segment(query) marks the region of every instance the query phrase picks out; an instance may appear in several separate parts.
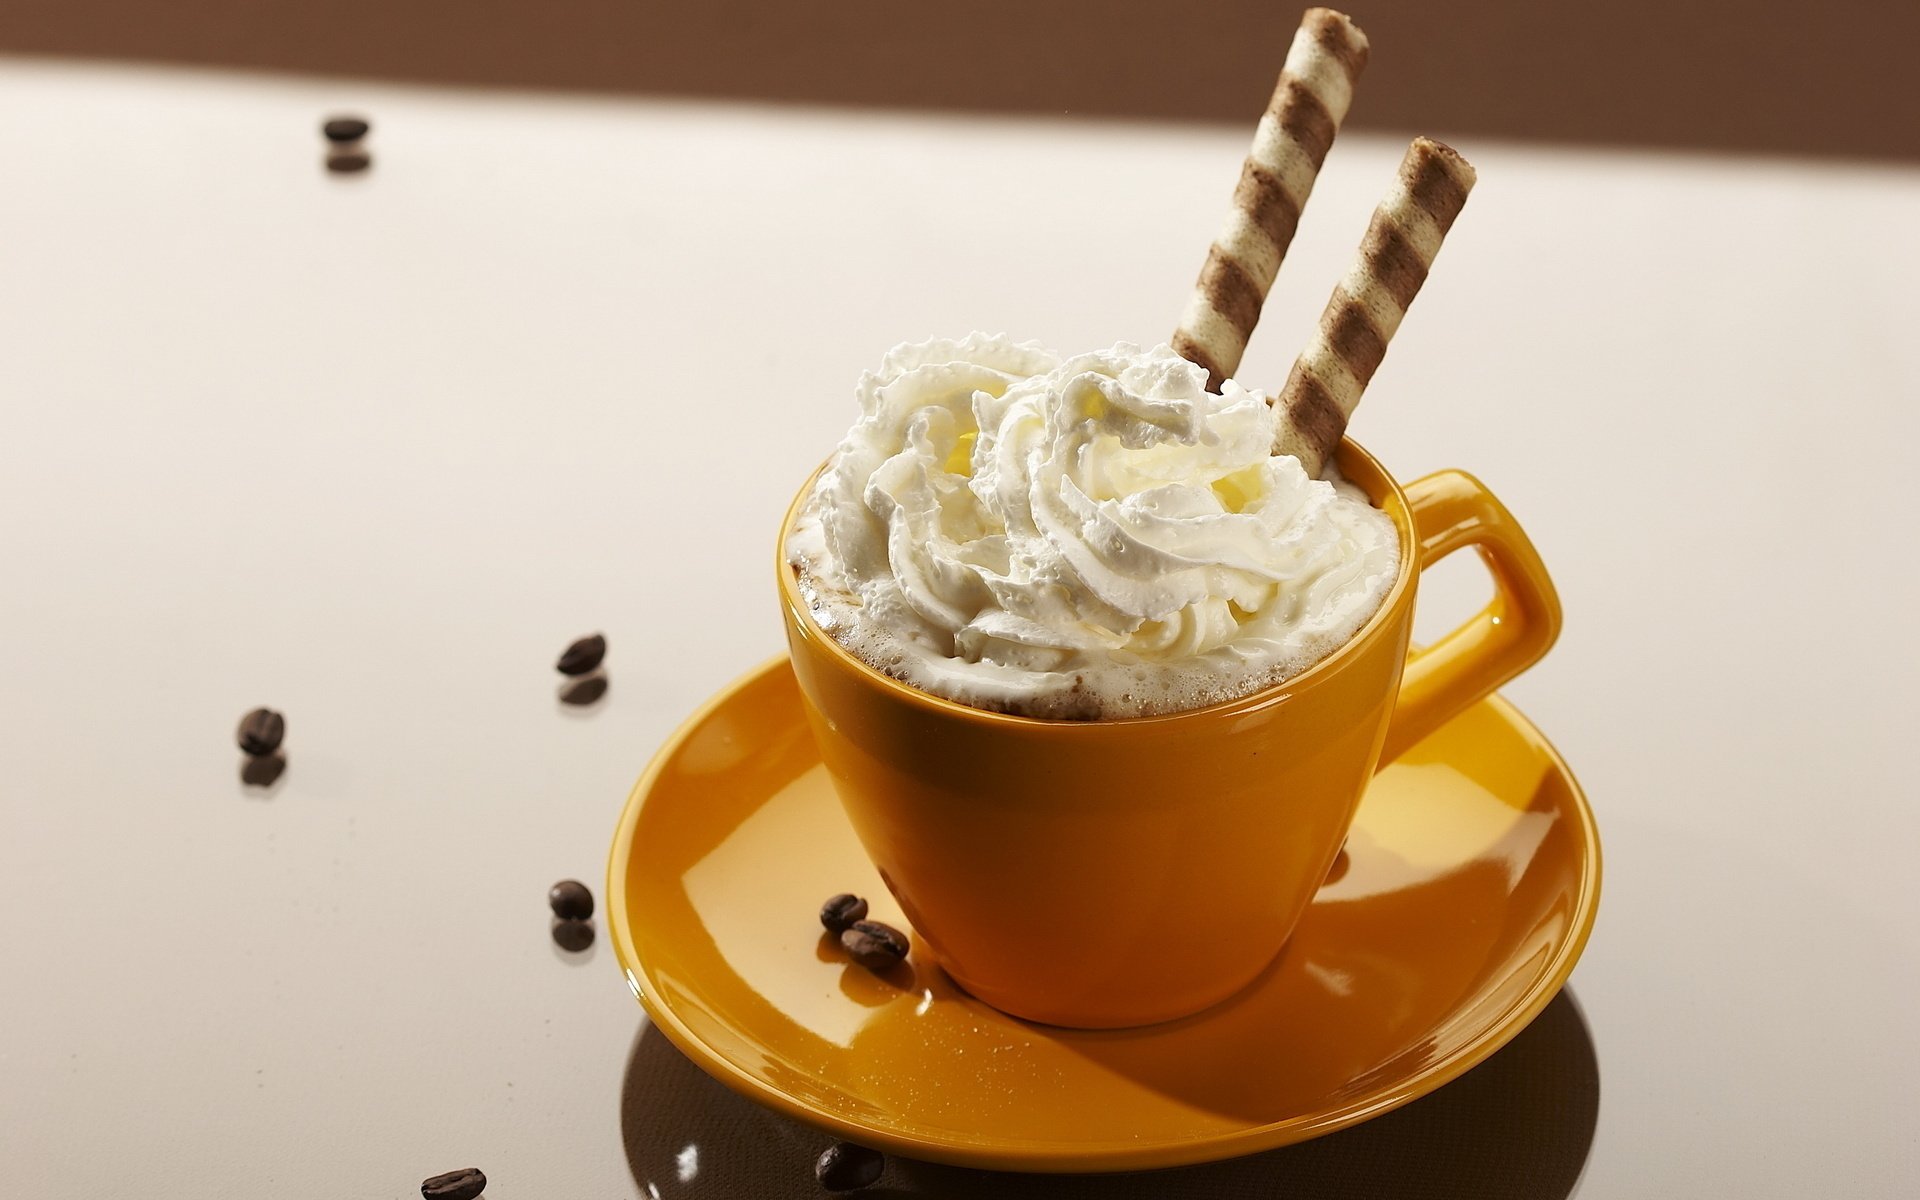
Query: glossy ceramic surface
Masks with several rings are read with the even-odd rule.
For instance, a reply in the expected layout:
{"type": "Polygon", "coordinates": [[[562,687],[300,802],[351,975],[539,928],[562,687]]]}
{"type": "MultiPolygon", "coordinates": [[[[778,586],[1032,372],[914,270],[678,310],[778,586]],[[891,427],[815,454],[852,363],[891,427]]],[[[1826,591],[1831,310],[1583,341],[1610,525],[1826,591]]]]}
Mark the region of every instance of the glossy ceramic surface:
{"type": "MultiPolygon", "coordinates": [[[[1484,485],[1461,471],[1438,472],[1401,489],[1379,462],[1350,440],[1340,448],[1340,469],[1392,520],[1398,532],[1399,568],[1393,586],[1370,620],[1337,651],[1297,677],[1228,702],[1156,717],[1105,721],[1049,721],[987,712],[930,695],[880,673],[849,653],[815,623],[783,553],[775,563],[793,669],[820,754],[857,836],[934,960],[969,993],[1017,1017],[1077,1028],[1125,1028],[1190,1016],[1238,992],[1270,965],[1325,879],[1386,745],[1388,760],[1540,658],[1558,636],[1561,609],[1550,578],[1525,533],[1484,485]],[[1478,547],[1495,583],[1492,603],[1468,622],[1410,657],[1408,647],[1420,572],[1464,545],[1478,547]]],[[[809,480],[789,513],[779,545],[813,489],[809,480]]]]}
{"type": "Polygon", "coordinates": [[[1451,1080],[1506,1042],[1554,996],[1580,955],[1595,915],[1601,873],[1598,837],[1579,786],[1546,740],[1497,696],[1477,704],[1411,748],[1373,780],[1344,849],[1283,954],[1247,988],[1204,1014],[1131,1031],[1072,1031],[1020,1022],[972,998],[922,961],[883,979],[850,965],[815,920],[820,901],[843,889],[865,894],[879,919],[906,924],[847,824],[809,732],[791,667],[782,658],[741,679],[692,717],[664,747],[630,796],[612,847],[607,888],[609,933],[630,984],[661,1030],[707,1071],[747,1096],[847,1138],[922,1159],[1000,1169],[1074,1171],[1143,1168],[1213,1160],[1302,1140],[1382,1114],[1451,1080]]]}

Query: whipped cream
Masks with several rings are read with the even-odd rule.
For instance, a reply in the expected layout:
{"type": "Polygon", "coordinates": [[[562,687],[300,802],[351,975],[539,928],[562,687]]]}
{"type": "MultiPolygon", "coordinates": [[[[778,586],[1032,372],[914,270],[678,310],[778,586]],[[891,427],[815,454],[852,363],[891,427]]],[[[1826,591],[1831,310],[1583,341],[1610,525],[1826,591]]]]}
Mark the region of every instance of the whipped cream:
{"type": "Polygon", "coordinates": [[[1272,455],[1277,415],[1265,396],[1227,380],[1218,395],[1205,390],[1206,373],[1162,345],[1146,351],[1129,344],[1065,359],[1035,344],[977,334],[896,347],[856,388],[861,412],[795,521],[786,549],[816,622],[869,665],[933,694],[989,710],[1059,718],[1115,718],[1179,711],[1229,699],[1296,675],[1345,643],[1376,610],[1396,579],[1399,543],[1392,520],[1349,483],[1311,479],[1294,457],[1272,455]]]}

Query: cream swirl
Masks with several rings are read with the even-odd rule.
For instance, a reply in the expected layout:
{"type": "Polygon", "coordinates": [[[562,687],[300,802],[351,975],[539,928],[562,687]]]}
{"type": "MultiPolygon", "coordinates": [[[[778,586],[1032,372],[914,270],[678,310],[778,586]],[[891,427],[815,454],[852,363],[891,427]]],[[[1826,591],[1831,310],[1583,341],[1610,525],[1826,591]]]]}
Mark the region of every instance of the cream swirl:
{"type": "Polygon", "coordinates": [[[1164,345],[1145,351],[1128,344],[1063,360],[1035,344],[976,334],[898,347],[858,383],[861,415],[819,478],[787,545],[815,617],[834,637],[871,664],[927,691],[979,707],[1052,717],[1117,717],[1176,711],[1239,695],[1304,670],[1348,639],[1377,608],[1396,575],[1398,548],[1393,522],[1348,484],[1310,479],[1294,457],[1272,455],[1276,414],[1263,395],[1226,380],[1219,395],[1206,391],[1206,374],[1164,345]]]}

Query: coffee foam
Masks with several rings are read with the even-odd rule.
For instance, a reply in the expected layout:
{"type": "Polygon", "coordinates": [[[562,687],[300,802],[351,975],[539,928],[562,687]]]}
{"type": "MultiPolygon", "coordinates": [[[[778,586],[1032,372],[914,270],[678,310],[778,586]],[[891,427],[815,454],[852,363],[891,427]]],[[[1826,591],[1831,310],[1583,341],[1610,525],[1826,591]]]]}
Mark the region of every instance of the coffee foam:
{"type": "Polygon", "coordinates": [[[872,669],[922,691],[982,710],[1048,720],[1111,720],[1172,714],[1227,702],[1284,682],[1317,665],[1353,637],[1378,607],[1357,614],[1354,619],[1302,643],[1291,653],[1253,670],[1222,653],[1171,663],[1127,662],[1087,663],[1070,672],[1013,672],[989,663],[970,663],[915,643],[894,628],[863,621],[857,599],[822,588],[804,565],[796,565],[796,580],[814,621],[841,646],[872,669]]]}
{"type": "Polygon", "coordinates": [[[1032,345],[978,336],[897,348],[859,388],[863,412],[798,513],[786,550],[811,613],[824,630],[868,665],[921,690],[989,711],[1052,719],[1113,719],[1183,711],[1229,700],[1292,678],[1346,643],[1377,610],[1397,575],[1399,546],[1393,523],[1350,484],[1308,478],[1294,458],[1269,455],[1275,415],[1262,396],[1227,381],[1219,394],[1206,392],[1204,373],[1163,346],[1147,352],[1128,346],[1066,360],[1032,345]]]}

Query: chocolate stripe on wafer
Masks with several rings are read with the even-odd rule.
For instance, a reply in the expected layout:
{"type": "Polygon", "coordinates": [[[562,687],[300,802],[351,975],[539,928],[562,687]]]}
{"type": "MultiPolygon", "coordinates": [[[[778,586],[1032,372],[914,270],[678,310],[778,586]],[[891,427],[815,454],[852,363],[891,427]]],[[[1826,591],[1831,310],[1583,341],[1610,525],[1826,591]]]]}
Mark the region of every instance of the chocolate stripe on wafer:
{"type": "Polygon", "coordinates": [[[1368,60],[1368,40],[1346,15],[1323,8],[1308,9],[1294,38],[1278,82],[1245,161],[1225,227],[1214,242],[1172,341],[1175,351],[1209,371],[1209,388],[1216,388],[1238,368],[1248,338],[1291,241],[1318,172],[1350,106],[1355,82],[1368,60]]]}
{"type": "Polygon", "coordinates": [[[1476,177],[1473,167],[1452,148],[1426,138],[1416,138],[1403,158],[1393,187],[1373,215],[1354,264],[1332,293],[1314,336],[1298,359],[1275,402],[1283,413],[1274,452],[1297,456],[1310,475],[1318,476],[1334,452],[1365,389],[1383,359],[1390,341],[1424,282],[1446,234],[1462,210],[1476,177]]]}

